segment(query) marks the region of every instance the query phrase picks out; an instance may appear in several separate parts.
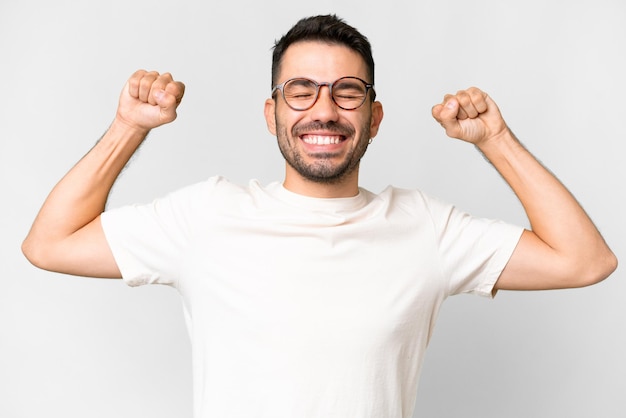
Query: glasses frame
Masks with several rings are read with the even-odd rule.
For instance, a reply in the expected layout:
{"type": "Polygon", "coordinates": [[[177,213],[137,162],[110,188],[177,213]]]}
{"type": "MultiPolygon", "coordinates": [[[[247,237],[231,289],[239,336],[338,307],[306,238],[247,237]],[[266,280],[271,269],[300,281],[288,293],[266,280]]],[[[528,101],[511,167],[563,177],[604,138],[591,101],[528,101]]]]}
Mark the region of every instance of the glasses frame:
{"type": "Polygon", "coordinates": [[[372,101],[375,99],[376,91],[375,93],[374,85],[366,82],[358,77],[352,76],[344,76],[332,82],[320,82],[304,77],[294,77],[287,80],[282,83],[275,86],[272,89],[271,95],[274,96],[276,91],[280,91],[284,101],[292,110],[299,111],[305,111],[311,109],[317,101],[319,97],[320,88],[327,85],[332,100],[335,105],[344,110],[355,110],[361,107],[367,99],[368,93],[370,90],[373,92],[372,101]],[[365,94],[362,101],[358,106],[351,108],[346,108],[338,104],[333,94],[333,87],[336,83],[346,79],[352,79],[360,81],[365,87],[365,94]],[[295,108],[289,103],[285,97],[284,88],[285,85],[294,80],[305,80],[313,83],[316,87],[316,91],[315,98],[309,106],[305,108],[295,108]]]}

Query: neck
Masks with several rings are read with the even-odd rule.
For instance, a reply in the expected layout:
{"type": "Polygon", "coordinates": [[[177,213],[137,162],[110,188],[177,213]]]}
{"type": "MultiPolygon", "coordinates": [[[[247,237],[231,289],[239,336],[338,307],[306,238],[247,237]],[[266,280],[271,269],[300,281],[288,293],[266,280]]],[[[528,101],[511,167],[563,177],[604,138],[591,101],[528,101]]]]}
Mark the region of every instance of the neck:
{"type": "Polygon", "coordinates": [[[294,193],[310,197],[321,198],[340,198],[353,197],[359,194],[358,179],[358,168],[346,176],[333,182],[328,182],[314,181],[303,177],[287,164],[285,179],[283,185],[286,189],[294,193]]]}

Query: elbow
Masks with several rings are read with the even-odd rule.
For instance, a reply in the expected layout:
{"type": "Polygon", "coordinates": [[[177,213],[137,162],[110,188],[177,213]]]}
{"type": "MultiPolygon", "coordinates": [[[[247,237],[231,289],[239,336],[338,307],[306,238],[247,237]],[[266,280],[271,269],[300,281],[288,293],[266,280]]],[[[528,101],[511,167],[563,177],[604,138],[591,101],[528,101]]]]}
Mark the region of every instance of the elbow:
{"type": "Polygon", "coordinates": [[[29,235],[22,243],[21,250],[26,259],[34,266],[43,269],[47,269],[46,256],[45,256],[47,252],[42,244],[37,242],[35,239],[29,235]]]}
{"type": "Polygon", "coordinates": [[[38,267],[39,262],[38,261],[38,257],[36,249],[36,246],[33,245],[32,240],[28,235],[21,244],[21,250],[26,259],[33,265],[38,267]]]}
{"type": "Polygon", "coordinates": [[[607,278],[617,269],[618,265],[618,260],[616,256],[612,251],[608,250],[608,253],[603,263],[603,269],[599,272],[598,277],[599,277],[596,283],[601,281],[607,278]]]}
{"type": "Polygon", "coordinates": [[[596,284],[608,278],[617,268],[618,264],[618,260],[614,253],[607,248],[606,252],[603,254],[595,257],[583,266],[579,271],[578,277],[580,282],[577,287],[583,287],[596,284]]]}

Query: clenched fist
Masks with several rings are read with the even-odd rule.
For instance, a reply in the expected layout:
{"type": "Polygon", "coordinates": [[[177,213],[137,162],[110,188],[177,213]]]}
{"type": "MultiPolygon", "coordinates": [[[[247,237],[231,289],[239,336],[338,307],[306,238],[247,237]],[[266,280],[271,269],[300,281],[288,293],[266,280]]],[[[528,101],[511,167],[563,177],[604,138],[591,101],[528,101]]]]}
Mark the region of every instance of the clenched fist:
{"type": "Polygon", "coordinates": [[[461,90],[454,95],[446,94],[442,103],[435,105],[432,109],[432,115],[442,126],[449,137],[460,139],[479,146],[486,141],[502,133],[508,129],[495,102],[484,92],[477,88],[473,87],[466,90],[461,90]]]}
{"type": "Polygon", "coordinates": [[[173,121],[177,116],[177,108],[181,101],[185,90],[184,84],[174,80],[170,73],[159,74],[155,71],[148,72],[144,70],[139,70],[132,75],[126,84],[120,96],[117,114],[117,119],[134,129],[148,130],[173,121]]]}

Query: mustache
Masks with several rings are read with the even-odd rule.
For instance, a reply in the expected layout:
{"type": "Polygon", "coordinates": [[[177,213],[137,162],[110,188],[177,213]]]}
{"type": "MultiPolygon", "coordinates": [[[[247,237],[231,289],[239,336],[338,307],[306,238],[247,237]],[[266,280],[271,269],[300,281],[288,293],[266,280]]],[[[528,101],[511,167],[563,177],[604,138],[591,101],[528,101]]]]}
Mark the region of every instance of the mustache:
{"type": "Polygon", "coordinates": [[[301,124],[295,125],[292,129],[292,135],[296,137],[309,132],[314,131],[323,131],[348,137],[349,136],[353,136],[355,134],[355,130],[350,126],[331,121],[332,122],[310,122],[305,124],[301,124]]]}

